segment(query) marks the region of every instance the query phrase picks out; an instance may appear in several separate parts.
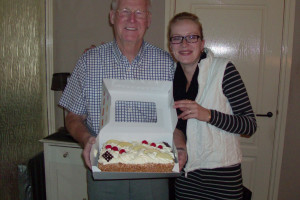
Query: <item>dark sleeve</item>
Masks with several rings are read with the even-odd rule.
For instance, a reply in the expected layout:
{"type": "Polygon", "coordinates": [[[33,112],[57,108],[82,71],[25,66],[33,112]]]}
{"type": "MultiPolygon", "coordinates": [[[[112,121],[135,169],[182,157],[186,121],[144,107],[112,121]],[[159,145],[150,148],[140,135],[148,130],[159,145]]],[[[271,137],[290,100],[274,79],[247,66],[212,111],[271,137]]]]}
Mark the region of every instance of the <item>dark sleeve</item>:
{"type": "Polygon", "coordinates": [[[182,131],[185,136],[186,134],[186,132],[187,120],[179,119],[178,120],[176,127],[178,129],[182,131]]]}
{"type": "Polygon", "coordinates": [[[231,63],[228,63],[225,70],[222,85],[224,95],[226,96],[231,106],[234,115],[225,114],[215,110],[211,110],[211,119],[209,123],[219,128],[228,132],[250,136],[256,131],[257,127],[256,120],[245,86],[238,71],[237,71],[235,66],[231,63]]]}

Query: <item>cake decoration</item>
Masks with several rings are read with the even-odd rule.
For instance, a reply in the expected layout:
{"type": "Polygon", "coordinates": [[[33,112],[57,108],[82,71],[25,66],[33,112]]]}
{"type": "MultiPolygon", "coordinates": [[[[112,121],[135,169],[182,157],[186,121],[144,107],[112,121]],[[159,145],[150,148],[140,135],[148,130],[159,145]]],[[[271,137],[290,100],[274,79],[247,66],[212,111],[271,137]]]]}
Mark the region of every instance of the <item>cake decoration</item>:
{"type": "Polygon", "coordinates": [[[112,156],[107,150],[103,155],[102,153],[102,157],[108,162],[113,158],[113,154],[112,156]]]}

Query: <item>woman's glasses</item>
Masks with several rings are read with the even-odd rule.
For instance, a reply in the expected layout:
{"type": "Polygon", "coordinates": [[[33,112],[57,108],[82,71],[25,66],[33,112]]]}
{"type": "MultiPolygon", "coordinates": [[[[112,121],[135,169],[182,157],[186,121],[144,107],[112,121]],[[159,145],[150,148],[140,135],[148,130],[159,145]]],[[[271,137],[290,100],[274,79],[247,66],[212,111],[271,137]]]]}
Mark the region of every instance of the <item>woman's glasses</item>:
{"type": "Polygon", "coordinates": [[[186,36],[174,36],[170,38],[170,43],[173,44],[179,44],[183,42],[183,39],[185,39],[187,43],[196,43],[200,37],[199,35],[188,35],[186,36]]]}

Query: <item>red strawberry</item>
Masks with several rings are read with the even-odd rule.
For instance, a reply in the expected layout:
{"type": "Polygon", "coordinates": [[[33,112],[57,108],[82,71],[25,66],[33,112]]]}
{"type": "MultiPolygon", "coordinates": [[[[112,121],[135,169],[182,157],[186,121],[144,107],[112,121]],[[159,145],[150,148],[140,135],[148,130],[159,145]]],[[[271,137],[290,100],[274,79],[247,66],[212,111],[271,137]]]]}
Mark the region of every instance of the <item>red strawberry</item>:
{"type": "Polygon", "coordinates": [[[159,149],[163,149],[163,146],[161,145],[158,146],[159,149]]]}
{"type": "Polygon", "coordinates": [[[118,151],[118,147],[116,146],[115,146],[111,148],[113,149],[111,150],[118,151]]]}
{"type": "Polygon", "coordinates": [[[156,144],[155,143],[151,143],[150,146],[156,147],[156,144]]]}
{"type": "Polygon", "coordinates": [[[121,154],[127,152],[123,149],[122,149],[118,152],[121,154]]]}
{"type": "Polygon", "coordinates": [[[106,145],[105,148],[107,149],[111,149],[113,147],[110,145],[106,145]]]}
{"type": "Polygon", "coordinates": [[[143,139],[142,144],[148,144],[148,143],[145,139],[144,141],[143,139]]]}

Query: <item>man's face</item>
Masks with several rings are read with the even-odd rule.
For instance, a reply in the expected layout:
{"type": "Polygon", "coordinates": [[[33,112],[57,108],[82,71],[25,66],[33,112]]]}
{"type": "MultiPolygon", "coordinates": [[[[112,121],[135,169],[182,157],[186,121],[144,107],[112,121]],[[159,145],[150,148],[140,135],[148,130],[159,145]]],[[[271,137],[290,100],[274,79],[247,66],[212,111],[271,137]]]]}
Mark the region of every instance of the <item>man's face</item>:
{"type": "Polygon", "coordinates": [[[115,37],[118,43],[122,43],[122,44],[126,43],[141,44],[144,36],[147,29],[150,25],[151,21],[151,14],[146,11],[148,11],[147,2],[146,0],[120,0],[118,7],[116,11],[110,11],[110,21],[114,28],[115,33],[115,37]]]}

